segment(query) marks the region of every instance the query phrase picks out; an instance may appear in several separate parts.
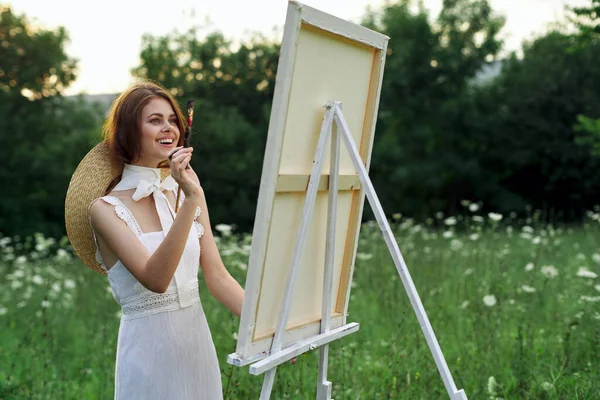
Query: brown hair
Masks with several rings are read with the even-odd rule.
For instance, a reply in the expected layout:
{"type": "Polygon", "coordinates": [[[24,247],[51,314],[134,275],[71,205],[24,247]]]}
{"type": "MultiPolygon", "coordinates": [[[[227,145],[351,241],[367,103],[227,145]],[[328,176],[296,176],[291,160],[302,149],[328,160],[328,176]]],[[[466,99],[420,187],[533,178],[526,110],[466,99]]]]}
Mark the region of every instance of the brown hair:
{"type": "MultiPolygon", "coordinates": [[[[107,118],[103,126],[103,135],[109,146],[116,161],[122,163],[131,163],[139,160],[141,148],[140,139],[140,127],[142,110],[153,98],[162,98],[169,102],[175,113],[180,134],[177,146],[182,146],[185,127],[183,114],[176,100],[159,84],[150,81],[146,81],[130,87],[116,98],[112,104],[107,118]]],[[[120,180],[121,176],[117,176],[109,185],[105,193],[109,193],[120,180]]],[[[168,167],[168,163],[164,162],[157,166],[161,168],[168,167]]]]}
{"type": "Polygon", "coordinates": [[[138,162],[140,155],[140,125],[142,109],[154,98],[162,98],[169,102],[173,109],[177,118],[177,125],[180,133],[177,146],[182,146],[185,127],[183,114],[176,100],[161,86],[153,82],[144,82],[133,86],[122,93],[113,103],[103,127],[104,139],[108,141],[111,150],[117,161],[125,163],[138,162]]]}

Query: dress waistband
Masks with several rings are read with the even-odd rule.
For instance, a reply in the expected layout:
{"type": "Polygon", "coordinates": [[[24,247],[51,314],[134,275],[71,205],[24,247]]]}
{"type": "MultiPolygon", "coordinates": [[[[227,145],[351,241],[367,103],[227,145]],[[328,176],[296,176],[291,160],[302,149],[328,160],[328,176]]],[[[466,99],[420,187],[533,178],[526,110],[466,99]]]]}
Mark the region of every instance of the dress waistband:
{"type": "MultiPolygon", "coordinates": [[[[183,308],[180,303],[180,295],[177,290],[176,286],[168,288],[164,293],[158,293],[147,291],[123,300],[121,304],[122,316],[122,320],[134,319],[161,312],[172,311],[183,308]]],[[[190,299],[185,303],[189,306],[200,302],[198,286],[198,281],[196,280],[188,284],[186,288],[186,293],[182,293],[182,298],[190,299]]]]}

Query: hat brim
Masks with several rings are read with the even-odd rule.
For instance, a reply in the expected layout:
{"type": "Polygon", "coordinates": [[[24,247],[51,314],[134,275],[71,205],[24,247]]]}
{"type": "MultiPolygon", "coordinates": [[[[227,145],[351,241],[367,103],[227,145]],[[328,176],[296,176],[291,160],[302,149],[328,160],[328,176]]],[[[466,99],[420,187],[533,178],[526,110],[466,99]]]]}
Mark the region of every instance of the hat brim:
{"type": "MultiPolygon", "coordinates": [[[[80,162],[71,179],[65,199],[65,225],[68,238],[75,252],[85,265],[98,273],[107,274],[96,258],[96,248],[89,216],[89,207],[93,200],[103,196],[111,182],[123,172],[123,163],[116,161],[113,156],[107,141],[102,141],[93,148],[80,162]]],[[[161,175],[168,175],[169,169],[162,169],[161,175]]]]}

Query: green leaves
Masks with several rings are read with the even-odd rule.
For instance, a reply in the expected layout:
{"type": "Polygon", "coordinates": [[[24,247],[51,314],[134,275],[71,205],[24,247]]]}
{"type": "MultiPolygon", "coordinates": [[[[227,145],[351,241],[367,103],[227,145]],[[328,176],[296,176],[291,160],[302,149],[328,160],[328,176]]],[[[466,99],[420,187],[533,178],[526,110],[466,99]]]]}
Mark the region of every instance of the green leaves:
{"type": "Polygon", "coordinates": [[[58,94],[75,79],[75,60],[67,56],[63,48],[68,40],[68,35],[62,26],[54,31],[39,29],[31,25],[24,15],[15,15],[8,6],[0,6],[0,59],[2,63],[0,67],[0,90],[11,95],[23,95],[30,99],[40,99],[58,94]]]}

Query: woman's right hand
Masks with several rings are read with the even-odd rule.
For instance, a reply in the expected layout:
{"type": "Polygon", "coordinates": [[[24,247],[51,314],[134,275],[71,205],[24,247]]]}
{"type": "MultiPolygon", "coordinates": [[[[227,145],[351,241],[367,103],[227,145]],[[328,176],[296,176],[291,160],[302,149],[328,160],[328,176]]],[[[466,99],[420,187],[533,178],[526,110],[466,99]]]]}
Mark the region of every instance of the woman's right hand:
{"type": "Polygon", "coordinates": [[[193,149],[192,147],[185,148],[183,147],[178,147],[169,153],[169,163],[171,175],[181,188],[186,197],[193,197],[198,195],[201,193],[201,189],[197,182],[197,178],[194,180],[195,173],[190,165],[193,149]]]}

